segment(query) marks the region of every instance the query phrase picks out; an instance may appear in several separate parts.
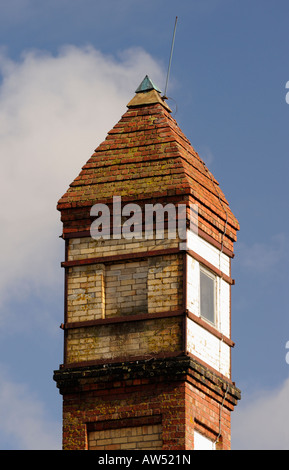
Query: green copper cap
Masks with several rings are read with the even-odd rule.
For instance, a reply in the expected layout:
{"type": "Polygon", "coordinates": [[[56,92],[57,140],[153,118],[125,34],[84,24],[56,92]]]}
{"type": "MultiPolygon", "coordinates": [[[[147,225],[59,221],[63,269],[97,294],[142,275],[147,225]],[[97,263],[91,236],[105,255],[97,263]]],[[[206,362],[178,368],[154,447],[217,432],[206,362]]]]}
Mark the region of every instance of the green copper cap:
{"type": "Polygon", "coordinates": [[[136,93],[145,92],[149,91],[153,89],[160,93],[162,92],[154,85],[154,84],[148,76],[146,75],[145,77],[135,92],[136,93]]]}

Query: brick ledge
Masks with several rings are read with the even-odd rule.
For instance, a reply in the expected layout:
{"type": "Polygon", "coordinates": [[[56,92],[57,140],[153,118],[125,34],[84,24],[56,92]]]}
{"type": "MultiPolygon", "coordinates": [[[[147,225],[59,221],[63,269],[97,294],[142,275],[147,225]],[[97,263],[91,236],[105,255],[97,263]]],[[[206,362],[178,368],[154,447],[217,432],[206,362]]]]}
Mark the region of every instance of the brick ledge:
{"type": "Polygon", "coordinates": [[[130,387],[150,385],[152,383],[168,381],[185,381],[194,385],[202,389],[206,389],[214,392],[216,399],[221,400],[226,392],[228,401],[235,407],[241,398],[241,392],[232,381],[210,369],[196,359],[185,355],[166,358],[140,360],[129,362],[91,365],[74,368],[67,368],[54,371],[53,377],[59,389],[60,394],[75,393],[94,390],[117,389],[117,384],[124,386],[130,387]]]}

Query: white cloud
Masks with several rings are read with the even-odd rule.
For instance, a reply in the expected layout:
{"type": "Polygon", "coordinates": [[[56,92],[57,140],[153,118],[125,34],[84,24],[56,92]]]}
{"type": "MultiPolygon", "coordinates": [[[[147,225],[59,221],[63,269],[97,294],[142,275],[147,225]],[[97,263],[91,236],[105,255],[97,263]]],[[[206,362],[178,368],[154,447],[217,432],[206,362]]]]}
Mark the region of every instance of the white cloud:
{"type": "Polygon", "coordinates": [[[251,450],[289,450],[289,407],[288,403],[289,387],[289,378],[280,387],[270,391],[260,391],[252,395],[248,394],[243,396],[243,405],[241,400],[232,415],[232,449],[251,450]]]}
{"type": "Polygon", "coordinates": [[[57,239],[62,230],[55,204],[79,172],[94,150],[125,111],[128,102],[146,73],[157,83],[162,83],[164,75],[161,68],[151,56],[141,49],[126,50],[118,57],[106,56],[92,47],[79,48],[67,45],[55,56],[42,51],[28,51],[18,63],[10,60],[3,51],[0,55],[0,117],[0,145],[1,165],[0,182],[1,210],[1,248],[0,299],[1,303],[10,296],[30,289],[51,288],[58,280],[59,264],[63,257],[64,245],[57,239]]]}
{"type": "MultiPolygon", "coordinates": [[[[0,146],[1,170],[0,174],[1,220],[0,251],[1,259],[0,282],[0,333],[5,336],[7,324],[17,327],[9,330],[11,341],[11,351],[5,350],[6,357],[2,357],[2,361],[9,365],[9,358],[21,351],[31,350],[31,343],[13,347],[13,335],[25,330],[41,332],[43,343],[47,342],[51,349],[51,326],[54,321],[57,329],[61,320],[53,318],[56,309],[49,308],[63,278],[60,262],[64,255],[64,243],[59,238],[62,229],[56,204],[98,145],[126,110],[126,105],[134,95],[134,91],[147,73],[161,87],[164,75],[158,63],[142,49],[128,49],[117,57],[107,56],[91,47],[80,48],[69,46],[62,48],[56,56],[42,51],[30,51],[25,53],[20,61],[12,61],[0,48],[0,146]]],[[[0,440],[23,449],[59,448],[61,423],[50,421],[45,405],[45,390],[38,391],[43,403],[30,392],[40,385],[17,384],[0,373],[0,440]]],[[[39,360],[40,351],[35,351],[35,361],[39,360]]]]}

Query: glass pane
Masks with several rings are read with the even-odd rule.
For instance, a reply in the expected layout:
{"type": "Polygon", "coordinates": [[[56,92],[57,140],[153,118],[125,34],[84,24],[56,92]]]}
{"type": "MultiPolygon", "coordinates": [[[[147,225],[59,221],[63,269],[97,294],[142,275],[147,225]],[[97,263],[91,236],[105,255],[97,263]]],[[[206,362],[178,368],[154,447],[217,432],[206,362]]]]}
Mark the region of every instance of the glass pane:
{"type": "Polygon", "coordinates": [[[215,302],[214,289],[215,284],[214,279],[207,275],[202,271],[200,271],[200,300],[201,316],[213,323],[215,322],[214,307],[215,302]]]}

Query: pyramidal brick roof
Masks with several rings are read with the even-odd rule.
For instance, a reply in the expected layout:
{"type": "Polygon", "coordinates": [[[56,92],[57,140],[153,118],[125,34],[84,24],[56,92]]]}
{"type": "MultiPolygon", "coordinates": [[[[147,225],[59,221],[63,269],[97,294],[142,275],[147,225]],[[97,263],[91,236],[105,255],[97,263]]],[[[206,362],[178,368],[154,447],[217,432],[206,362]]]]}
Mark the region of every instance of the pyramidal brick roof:
{"type": "Polygon", "coordinates": [[[236,239],[236,232],[239,228],[239,223],[231,211],[228,203],[217,182],[171,115],[171,110],[149,78],[146,77],[127,106],[127,110],[116,125],[108,133],[106,138],[96,149],[66,192],[58,202],[57,208],[60,212],[64,227],[63,234],[80,230],[80,220],[87,220],[81,224],[82,230],[90,230],[89,210],[94,203],[111,203],[113,196],[121,196],[123,201],[137,202],[156,199],[191,202],[198,205],[199,217],[199,230],[220,243],[224,232],[226,233],[223,241],[228,250],[233,251],[233,243],[236,239]]]}

